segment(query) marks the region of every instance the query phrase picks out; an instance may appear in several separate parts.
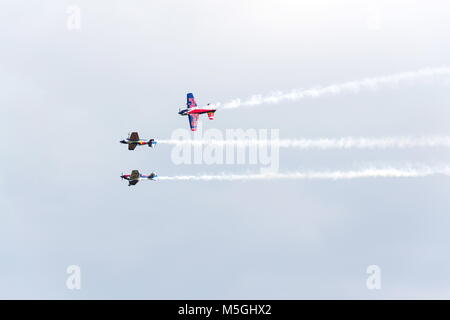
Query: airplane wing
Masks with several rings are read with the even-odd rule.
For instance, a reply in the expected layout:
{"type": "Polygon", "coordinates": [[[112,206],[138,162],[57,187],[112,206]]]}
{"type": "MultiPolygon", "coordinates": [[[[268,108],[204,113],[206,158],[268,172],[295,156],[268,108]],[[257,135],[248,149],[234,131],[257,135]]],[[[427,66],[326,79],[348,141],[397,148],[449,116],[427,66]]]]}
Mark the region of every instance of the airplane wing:
{"type": "Polygon", "coordinates": [[[132,132],[129,138],[129,140],[133,141],[137,141],[139,140],[139,136],[137,132],[132,132]]]}
{"type": "Polygon", "coordinates": [[[135,149],[137,145],[135,144],[128,144],[128,150],[134,150],[135,149]]]}
{"type": "Polygon", "coordinates": [[[133,181],[129,181],[129,185],[135,185],[140,181],[138,180],[131,180],[133,181]]]}
{"type": "Polygon", "coordinates": [[[198,106],[197,105],[193,94],[191,93],[187,93],[187,107],[188,109],[194,107],[198,106]]]}
{"type": "Polygon", "coordinates": [[[197,125],[199,117],[199,114],[190,114],[188,115],[189,119],[190,126],[192,131],[196,131],[197,129],[197,125]]]}
{"type": "Polygon", "coordinates": [[[140,176],[139,171],[137,170],[133,170],[131,173],[130,177],[130,181],[133,180],[139,181],[138,180],[140,176]]]}

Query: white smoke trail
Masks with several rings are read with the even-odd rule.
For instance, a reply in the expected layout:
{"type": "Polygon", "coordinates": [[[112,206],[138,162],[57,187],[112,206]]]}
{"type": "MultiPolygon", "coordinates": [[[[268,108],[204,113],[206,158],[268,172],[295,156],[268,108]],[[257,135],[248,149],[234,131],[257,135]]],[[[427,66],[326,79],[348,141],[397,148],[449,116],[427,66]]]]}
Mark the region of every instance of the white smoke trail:
{"type": "Polygon", "coordinates": [[[390,85],[394,86],[404,81],[414,81],[421,78],[428,77],[450,75],[450,67],[438,67],[436,68],[426,68],[408,72],[400,73],[377,77],[367,78],[359,80],[330,85],[323,87],[317,87],[306,89],[297,89],[287,92],[277,91],[265,96],[259,94],[251,96],[248,100],[235,99],[224,104],[216,103],[215,106],[225,109],[232,109],[240,107],[261,105],[262,104],[276,104],[285,101],[297,101],[306,98],[316,98],[325,95],[335,95],[343,93],[357,93],[361,90],[366,89],[376,89],[382,86],[390,85]]]}
{"type": "Polygon", "coordinates": [[[388,148],[406,148],[429,147],[450,147],[450,136],[430,136],[426,137],[388,137],[376,138],[358,137],[330,138],[308,139],[290,139],[268,140],[158,140],[158,143],[164,144],[179,145],[189,144],[190,145],[211,145],[224,146],[231,145],[240,147],[259,146],[264,146],[268,145],[283,148],[314,149],[319,149],[323,150],[330,149],[365,149],[388,148]]]}
{"type": "Polygon", "coordinates": [[[302,172],[280,173],[252,174],[239,174],[201,175],[164,176],[158,178],[161,180],[176,181],[237,181],[262,180],[311,180],[315,179],[324,180],[347,180],[365,178],[402,178],[423,177],[435,175],[450,175],[450,166],[440,167],[421,167],[417,168],[407,167],[399,169],[397,168],[380,168],[382,169],[372,168],[365,169],[358,171],[314,171],[302,172]]]}

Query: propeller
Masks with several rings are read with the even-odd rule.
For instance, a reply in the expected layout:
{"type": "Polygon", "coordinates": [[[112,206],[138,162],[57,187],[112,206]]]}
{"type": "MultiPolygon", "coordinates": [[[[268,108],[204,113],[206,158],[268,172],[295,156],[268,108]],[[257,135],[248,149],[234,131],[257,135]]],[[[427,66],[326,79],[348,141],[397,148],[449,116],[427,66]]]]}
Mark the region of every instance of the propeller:
{"type": "Polygon", "coordinates": [[[123,176],[124,175],[123,172],[122,172],[121,176],[120,176],[122,180],[124,179],[123,176]]]}

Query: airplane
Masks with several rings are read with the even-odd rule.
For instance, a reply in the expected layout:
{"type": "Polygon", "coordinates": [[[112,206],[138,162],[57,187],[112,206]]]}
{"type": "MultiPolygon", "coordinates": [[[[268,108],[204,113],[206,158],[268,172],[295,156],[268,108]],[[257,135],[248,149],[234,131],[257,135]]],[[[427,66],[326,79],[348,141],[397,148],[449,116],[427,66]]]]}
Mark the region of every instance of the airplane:
{"type": "Polygon", "coordinates": [[[148,145],[149,147],[153,147],[157,142],[153,139],[148,140],[148,141],[140,139],[138,133],[136,132],[132,132],[126,140],[121,140],[120,143],[124,144],[128,144],[128,150],[133,150],[135,149],[137,145],[148,145]]]}
{"type": "Polygon", "coordinates": [[[179,110],[178,114],[189,117],[189,121],[190,127],[192,131],[197,131],[197,124],[200,114],[207,113],[209,119],[212,120],[214,119],[214,114],[217,109],[211,108],[209,103],[206,107],[198,107],[194,98],[193,93],[187,93],[187,99],[186,108],[179,110]]]}
{"type": "Polygon", "coordinates": [[[141,180],[156,180],[157,176],[156,174],[152,172],[150,175],[146,175],[140,174],[138,170],[134,170],[130,173],[132,174],[125,174],[127,175],[122,174],[120,177],[123,179],[128,180],[129,183],[128,186],[135,185],[141,180]]]}

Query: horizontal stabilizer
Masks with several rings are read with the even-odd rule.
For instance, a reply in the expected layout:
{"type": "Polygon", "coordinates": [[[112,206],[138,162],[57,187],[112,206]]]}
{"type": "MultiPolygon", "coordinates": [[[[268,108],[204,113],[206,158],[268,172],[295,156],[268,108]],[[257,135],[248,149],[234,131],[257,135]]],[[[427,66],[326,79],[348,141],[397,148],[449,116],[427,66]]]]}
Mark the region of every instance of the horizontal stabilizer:
{"type": "Polygon", "coordinates": [[[211,121],[212,119],[213,121],[214,117],[215,112],[213,111],[211,112],[207,112],[208,117],[211,121]]]}

